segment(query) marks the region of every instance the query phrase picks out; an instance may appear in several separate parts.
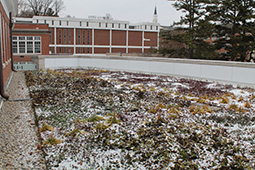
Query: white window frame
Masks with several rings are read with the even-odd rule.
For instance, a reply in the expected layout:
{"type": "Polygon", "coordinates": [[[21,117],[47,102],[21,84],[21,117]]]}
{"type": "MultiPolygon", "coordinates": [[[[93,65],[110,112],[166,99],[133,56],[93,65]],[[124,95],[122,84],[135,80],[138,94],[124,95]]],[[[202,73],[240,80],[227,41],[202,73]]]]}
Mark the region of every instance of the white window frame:
{"type": "Polygon", "coordinates": [[[42,40],[41,36],[13,36],[13,43],[16,42],[17,44],[17,53],[13,53],[16,54],[29,54],[27,55],[36,54],[41,54],[42,52],[42,47],[41,38],[42,40]],[[25,42],[25,53],[20,53],[20,42],[25,42]],[[33,43],[32,48],[33,48],[33,52],[32,53],[28,53],[28,42],[32,42],[33,43]],[[39,41],[40,45],[40,52],[38,53],[36,53],[35,45],[37,41],[37,44],[39,41]],[[23,37],[26,39],[22,40],[18,39],[21,37],[23,37]],[[32,38],[31,40],[29,39],[28,38],[28,37],[32,38]]]}

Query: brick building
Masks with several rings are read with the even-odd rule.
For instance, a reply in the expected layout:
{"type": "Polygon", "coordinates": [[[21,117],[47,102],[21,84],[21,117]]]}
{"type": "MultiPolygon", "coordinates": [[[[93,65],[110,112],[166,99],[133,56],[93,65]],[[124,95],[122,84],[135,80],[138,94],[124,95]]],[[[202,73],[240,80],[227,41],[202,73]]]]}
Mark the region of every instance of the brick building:
{"type": "Polygon", "coordinates": [[[25,23],[15,23],[13,30],[13,34],[12,38],[13,44],[13,50],[14,56],[13,56],[15,63],[18,62],[26,62],[31,61],[31,57],[34,55],[49,55],[49,41],[50,33],[49,26],[46,24],[37,24],[29,23],[23,22],[25,23]]]}
{"type": "MultiPolygon", "coordinates": [[[[158,49],[159,45],[159,24],[157,23],[156,14],[154,14],[154,22],[150,22],[135,24],[131,24],[127,21],[121,21],[112,19],[110,15],[103,17],[90,16],[88,19],[81,19],[68,17],[64,18],[58,17],[36,16],[30,19],[24,18],[14,18],[15,25],[14,33],[14,55],[18,56],[22,55],[26,58],[28,51],[16,50],[16,49],[24,48],[24,43],[22,48],[19,43],[15,43],[15,40],[21,36],[27,36],[29,31],[27,30],[31,30],[30,34],[35,33],[39,36],[46,35],[48,31],[46,27],[49,27],[49,41],[41,39],[41,52],[35,54],[47,54],[46,50],[50,54],[69,54],[74,55],[95,54],[118,53],[149,53],[153,49],[158,49]],[[22,30],[26,30],[26,34],[22,34],[22,30]],[[46,49],[46,43],[49,47],[49,50],[46,49]]],[[[32,35],[36,37],[36,34],[32,35]]],[[[26,42],[25,46],[27,46],[26,42]]]]}
{"type": "Polygon", "coordinates": [[[7,99],[8,99],[8,97],[4,92],[5,87],[10,76],[12,69],[12,59],[11,40],[11,26],[12,26],[11,22],[12,20],[10,19],[12,15],[16,15],[17,13],[17,0],[1,0],[0,3],[0,63],[1,61],[0,68],[0,72],[1,70],[0,77],[0,88],[1,96],[7,99]]]}

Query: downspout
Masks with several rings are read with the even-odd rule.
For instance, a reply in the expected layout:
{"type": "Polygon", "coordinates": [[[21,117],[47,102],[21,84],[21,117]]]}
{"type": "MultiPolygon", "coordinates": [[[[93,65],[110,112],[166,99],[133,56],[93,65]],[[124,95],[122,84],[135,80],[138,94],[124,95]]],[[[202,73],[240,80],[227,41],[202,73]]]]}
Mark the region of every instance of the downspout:
{"type": "Polygon", "coordinates": [[[17,72],[16,71],[14,68],[13,52],[13,47],[12,32],[13,25],[12,18],[12,14],[10,11],[9,15],[10,21],[9,21],[10,35],[10,42],[11,56],[11,69],[13,72],[17,72]]]}
{"type": "MultiPolygon", "coordinates": [[[[2,52],[2,46],[1,41],[0,42],[0,73],[1,71],[0,76],[0,94],[4,99],[8,100],[9,98],[10,97],[6,94],[5,93],[4,87],[3,72],[3,64],[2,55],[1,50],[2,52]]],[[[2,36],[0,34],[0,40],[1,40],[2,36]]]]}

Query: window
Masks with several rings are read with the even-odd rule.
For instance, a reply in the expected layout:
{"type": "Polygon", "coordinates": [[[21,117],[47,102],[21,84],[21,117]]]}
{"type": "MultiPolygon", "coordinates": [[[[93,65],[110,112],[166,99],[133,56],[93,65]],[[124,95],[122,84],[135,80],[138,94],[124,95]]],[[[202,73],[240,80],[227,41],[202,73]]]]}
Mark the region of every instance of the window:
{"type": "Polygon", "coordinates": [[[44,21],[45,25],[47,23],[45,19],[44,21]]]}
{"type": "Polygon", "coordinates": [[[67,26],[69,26],[69,21],[67,21],[67,26]]]}
{"type": "Polygon", "coordinates": [[[120,26],[120,22],[118,25],[118,28],[120,28],[121,24],[120,26]]]}
{"type": "Polygon", "coordinates": [[[112,28],[114,28],[114,23],[112,23],[112,28]]]}
{"type": "Polygon", "coordinates": [[[69,44],[71,44],[72,34],[72,32],[70,28],[69,30],[69,44]]]}
{"type": "Polygon", "coordinates": [[[54,25],[54,20],[52,20],[52,25],[54,25]]]}
{"type": "Polygon", "coordinates": [[[13,53],[18,53],[17,46],[18,48],[17,44],[17,41],[14,41],[13,44],[13,53]]]}
{"type": "Polygon", "coordinates": [[[78,31],[78,44],[81,44],[81,30],[80,29],[76,30],[78,31]]]}
{"type": "Polygon", "coordinates": [[[99,22],[99,27],[101,27],[101,22],[99,22]]]}
{"type": "Polygon", "coordinates": [[[13,39],[13,53],[28,54],[37,53],[41,53],[41,37],[37,36],[14,36],[13,39]]]}
{"type": "Polygon", "coordinates": [[[106,29],[108,27],[108,23],[105,23],[106,29]]]}
{"type": "Polygon", "coordinates": [[[87,27],[89,27],[89,22],[87,22],[87,27]]]}
{"type": "Polygon", "coordinates": [[[85,40],[86,42],[85,35],[85,29],[83,29],[83,45],[85,45],[85,40]]]}
{"type": "Polygon", "coordinates": [[[27,41],[27,53],[33,53],[33,41],[27,41]]]}
{"type": "Polygon", "coordinates": [[[62,21],[59,21],[59,25],[61,26],[62,25],[62,21]]]}
{"type": "Polygon", "coordinates": [[[26,45],[25,37],[21,36],[23,37],[19,37],[19,53],[25,53],[25,43],[26,45]]]}
{"type": "Polygon", "coordinates": [[[82,22],[80,20],[80,26],[82,26],[82,22]]]}
{"type": "Polygon", "coordinates": [[[49,36],[49,44],[52,44],[52,33],[50,33],[49,36]]]}
{"type": "Polygon", "coordinates": [[[151,24],[151,29],[152,31],[153,27],[151,24]]]}
{"type": "Polygon", "coordinates": [[[87,39],[87,43],[89,46],[90,42],[90,30],[88,30],[87,34],[88,32],[87,39]]]}
{"type": "Polygon", "coordinates": [[[61,34],[62,32],[60,28],[59,33],[59,44],[61,44],[61,38],[62,40],[61,34]]]}
{"type": "Polygon", "coordinates": [[[125,24],[125,30],[127,28],[127,24],[125,24]]]}
{"type": "Polygon", "coordinates": [[[67,44],[67,29],[64,29],[64,43],[67,44]]]}
{"type": "Polygon", "coordinates": [[[34,39],[34,52],[37,53],[41,53],[41,37],[34,37],[35,41],[34,39]]]}
{"type": "Polygon", "coordinates": [[[145,25],[145,29],[147,29],[147,25],[145,25]]]}

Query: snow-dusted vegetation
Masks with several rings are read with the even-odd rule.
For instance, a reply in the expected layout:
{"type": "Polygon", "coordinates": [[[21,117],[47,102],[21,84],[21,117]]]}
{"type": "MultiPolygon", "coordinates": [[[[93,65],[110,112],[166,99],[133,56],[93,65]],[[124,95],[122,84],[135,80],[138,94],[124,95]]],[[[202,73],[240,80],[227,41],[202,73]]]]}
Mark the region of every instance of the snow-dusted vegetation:
{"type": "Polygon", "coordinates": [[[211,82],[165,76],[97,70],[81,70],[64,70],[41,72],[26,72],[27,83],[36,113],[42,140],[41,148],[46,152],[47,165],[51,169],[156,169],[255,169],[255,90],[251,88],[242,88],[237,86],[227,85],[211,82]]]}

